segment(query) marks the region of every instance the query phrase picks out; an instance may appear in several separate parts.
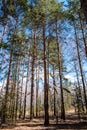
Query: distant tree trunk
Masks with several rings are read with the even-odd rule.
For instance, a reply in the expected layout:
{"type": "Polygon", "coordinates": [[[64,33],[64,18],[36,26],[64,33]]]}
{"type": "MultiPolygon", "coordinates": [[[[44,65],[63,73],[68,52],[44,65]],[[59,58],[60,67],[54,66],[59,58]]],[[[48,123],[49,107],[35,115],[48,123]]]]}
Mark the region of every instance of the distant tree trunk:
{"type": "Polygon", "coordinates": [[[77,102],[78,114],[78,119],[80,119],[80,105],[79,98],[79,94],[77,84],[76,86],[76,92],[77,102]]]}
{"type": "Polygon", "coordinates": [[[55,83],[55,77],[54,68],[54,64],[53,66],[53,82],[54,94],[54,116],[56,116],[56,96],[55,83]]]}
{"type": "Polygon", "coordinates": [[[47,74],[48,86],[49,84],[49,42],[48,40],[47,49],[47,74]]]}
{"type": "Polygon", "coordinates": [[[80,12],[79,15],[80,23],[82,34],[83,40],[85,47],[85,54],[87,58],[87,45],[85,36],[84,31],[84,29],[81,16],[80,17],[80,12]]]}
{"type": "MultiPolygon", "coordinates": [[[[15,117],[15,111],[16,99],[16,76],[14,76],[13,84],[14,82],[12,90],[13,94],[12,95],[12,99],[10,100],[13,100],[12,107],[12,114],[11,112],[12,116],[11,114],[12,118],[12,120],[16,121],[14,120],[16,120],[15,117]]],[[[16,69],[15,68],[15,70],[16,70],[16,69]]]]}
{"type": "Polygon", "coordinates": [[[19,103],[19,69],[18,62],[18,58],[17,56],[17,60],[16,63],[17,61],[16,66],[16,70],[17,68],[16,75],[16,101],[15,114],[15,119],[17,120],[18,109],[19,103]]]}
{"type": "Polygon", "coordinates": [[[35,62],[35,58],[36,44],[36,30],[34,30],[34,44],[33,48],[32,61],[32,72],[31,85],[31,95],[30,108],[30,119],[33,119],[34,115],[34,72],[35,68],[34,70],[35,62]]]}
{"type": "Polygon", "coordinates": [[[63,92],[62,79],[62,65],[61,61],[62,63],[61,59],[60,48],[58,38],[58,29],[57,20],[56,23],[56,41],[58,53],[58,61],[59,73],[60,83],[61,97],[61,119],[65,120],[65,114],[64,101],[63,92]]]}
{"type": "Polygon", "coordinates": [[[76,84],[76,92],[77,102],[78,114],[78,119],[80,119],[80,110],[79,99],[78,88],[76,84]]]}
{"type": "MultiPolygon", "coordinates": [[[[84,112],[84,108],[83,104],[81,91],[79,79],[78,71],[77,70],[75,60],[74,63],[75,71],[76,73],[77,81],[79,89],[79,94],[80,100],[78,101],[81,102],[81,106],[81,107],[84,112]]],[[[79,106],[78,107],[80,110],[79,106]]],[[[79,104],[80,104],[80,103],[79,103],[79,104]]]]}
{"type": "Polygon", "coordinates": [[[28,67],[27,71],[26,84],[25,90],[24,101],[24,114],[23,112],[24,116],[23,114],[23,119],[25,119],[26,113],[26,105],[27,93],[28,83],[29,79],[29,75],[30,63],[30,55],[28,55],[28,67]]]}
{"type": "MultiPolygon", "coordinates": [[[[47,76],[48,84],[48,88],[50,86],[49,81],[49,42],[48,40],[47,49],[47,76]]],[[[49,108],[49,113],[51,109],[50,106],[50,87],[48,91],[48,96],[49,108]]]]}
{"type": "Polygon", "coordinates": [[[22,114],[22,99],[23,93],[22,95],[23,91],[23,85],[24,75],[24,71],[25,61],[25,57],[23,61],[23,65],[22,68],[23,66],[22,75],[22,79],[20,89],[21,89],[20,92],[21,90],[20,97],[19,110],[20,110],[19,113],[19,118],[21,118],[22,114]]]}
{"type": "Polygon", "coordinates": [[[43,22],[43,38],[44,52],[44,104],[45,114],[45,118],[44,125],[49,125],[49,105],[48,96],[49,86],[47,84],[47,72],[46,59],[47,59],[46,56],[46,37],[45,32],[46,34],[45,29],[45,22],[43,22]]]}
{"type": "Polygon", "coordinates": [[[37,70],[39,68],[36,68],[36,113],[36,117],[38,117],[38,95],[39,83],[39,70],[37,70]]]}
{"type": "Polygon", "coordinates": [[[11,71],[12,58],[13,54],[13,44],[12,44],[10,56],[9,65],[7,78],[6,89],[5,94],[5,98],[3,102],[3,106],[2,115],[1,123],[6,123],[7,109],[8,96],[9,88],[10,75],[11,71]]]}
{"type": "Polygon", "coordinates": [[[84,79],[82,66],[80,54],[79,46],[77,34],[76,29],[75,22],[74,24],[74,29],[75,33],[76,43],[77,50],[79,63],[80,70],[82,81],[84,94],[85,105],[86,107],[86,113],[87,111],[87,103],[86,92],[84,79]]]}

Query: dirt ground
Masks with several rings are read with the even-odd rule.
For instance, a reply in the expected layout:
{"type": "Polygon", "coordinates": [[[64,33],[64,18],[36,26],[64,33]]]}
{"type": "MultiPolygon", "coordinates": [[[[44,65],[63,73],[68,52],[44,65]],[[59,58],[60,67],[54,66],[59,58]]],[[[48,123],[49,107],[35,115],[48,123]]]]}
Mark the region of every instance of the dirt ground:
{"type": "Polygon", "coordinates": [[[44,124],[44,118],[41,117],[37,119],[35,117],[34,119],[30,121],[29,119],[17,121],[16,125],[14,126],[10,126],[10,124],[7,128],[7,126],[2,126],[0,129],[1,130],[12,130],[10,129],[15,130],[59,130],[59,129],[63,130],[61,129],[66,130],[68,129],[71,130],[69,129],[74,130],[78,130],[80,129],[85,130],[83,129],[87,130],[87,119],[86,115],[82,116],[80,120],[78,120],[78,116],[72,113],[70,114],[69,112],[66,117],[66,120],[64,121],[60,120],[60,119],[59,117],[58,122],[55,117],[50,117],[50,123],[48,127],[45,127],[44,124]]]}

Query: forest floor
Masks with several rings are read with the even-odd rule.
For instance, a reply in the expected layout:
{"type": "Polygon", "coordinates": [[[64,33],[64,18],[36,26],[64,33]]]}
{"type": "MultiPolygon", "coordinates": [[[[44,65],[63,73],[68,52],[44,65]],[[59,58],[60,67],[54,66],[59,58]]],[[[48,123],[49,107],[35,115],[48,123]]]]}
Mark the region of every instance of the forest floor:
{"type": "Polygon", "coordinates": [[[67,113],[66,118],[66,119],[67,120],[63,121],[59,119],[58,118],[58,123],[55,117],[50,117],[50,123],[48,127],[45,127],[44,124],[44,119],[43,117],[35,118],[32,120],[27,119],[25,120],[20,120],[20,121],[18,120],[15,126],[9,126],[11,125],[5,126],[0,127],[0,130],[59,130],[59,129],[63,130],[61,129],[66,130],[68,129],[71,130],[69,129],[74,130],[78,130],[80,129],[85,130],[83,129],[87,130],[87,116],[85,115],[81,116],[81,118],[82,119],[78,120],[78,116],[74,113],[67,113]]]}

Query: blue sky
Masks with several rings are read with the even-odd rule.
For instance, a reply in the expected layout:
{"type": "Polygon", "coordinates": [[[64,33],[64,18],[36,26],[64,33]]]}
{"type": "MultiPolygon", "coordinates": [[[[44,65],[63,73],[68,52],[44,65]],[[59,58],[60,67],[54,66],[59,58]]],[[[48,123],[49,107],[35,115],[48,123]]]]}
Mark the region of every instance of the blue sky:
{"type": "MultiPolygon", "coordinates": [[[[69,48],[70,50],[70,45],[68,44],[67,43],[66,48],[67,48],[65,54],[66,52],[65,56],[65,60],[66,58],[68,62],[70,57],[71,58],[70,56],[73,55],[69,53],[72,53],[68,51],[70,51],[69,48]],[[66,54],[67,54],[67,55],[66,56],[66,54]]],[[[75,77],[75,72],[74,75],[72,71],[71,73],[66,74],[66,76],[69,80],[74,81],[75,77]]],[[[72,67],[72,64],[69,64],[67,61],[67,68],[68,72],[72,67]]],[[[69,43],[68,38],[70,36],[71,34],[71,36],[75,34],[71,31],[67,36],[67,40],[69,43]]],[[[87,72],[87,68],[85,64],[84,65],[84,70],[86,70],[87,72]]],[[[57,0],[61,2],[67,1],[65,0],[57,0]]],[[[42,73],[42,77],[45,77],[43,75],[42,73]]],[[[71,43],[70,42],[70,44],[71,44],[71,43]]],[[[65,49],[65,48],[64,47],[64,49],[65,49]]]]}

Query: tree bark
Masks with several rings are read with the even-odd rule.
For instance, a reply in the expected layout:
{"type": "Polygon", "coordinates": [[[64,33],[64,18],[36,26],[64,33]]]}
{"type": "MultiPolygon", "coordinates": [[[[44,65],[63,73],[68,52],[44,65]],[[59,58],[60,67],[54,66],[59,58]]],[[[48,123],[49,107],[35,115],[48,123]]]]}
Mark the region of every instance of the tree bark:
{"type": "Polygon", "coordinates": [[[56,97],[55,84],[55,77],[54,68],[54,64],[53,66],[53,82],[54,94],[54,116],[56,116],[56,97]]]}
{"type": "MultiPolygon", "coordinates": [[[[78,71],[77,70],[75,60],[74,63],[75,71],[76,73],[77,81],[79,89],[79,96],[81,101],[81,105],[82,111],[84,111],[84,107],[83,104],[81,91],[79,79],[78,71]]],[[[78,107],[79,109],[79,106],[78,107]]]]}
{"type": "Polygon", "coordinates": [[[7,78],[6,89],[5,93],[5,97],[4,101],[3,106],[2,116],[1,123],[6,123],[7,109],[8,96],[9,88],[10,75],[11,71],[12,58],[13,54],[13,44],[12,44],[10,56],[9,65],[7,78]]]}
{"type": "Polygon", "coordinates": [[[24,102],[24,114],[23,112],[24,116],[23,114],[23,119],[25,119],[26,113],[26,105],[27,93],[28,86],[29,76],[30,63],[30,55],[28,55],[28,67],[27,72],[26,85],[25,89],[24,102]]]}
{"type": "Polygon", "coordinates": [[[87,0],[80,0],[81,4],[81,7],[83,10],[84,15],[86,19],[86,23],[87,21],[87,0]]]}
{"type": "Polygon", "coordinates": [[[36,117],[38,117],[38,95],[39,83],[39,70],[37,70],[39,68],[36,68],[36,113],[36,117]]]}
{"type": "Polygon", "coordinates": [[[57,20],[56,23],[56,41],[58,53],[58,61],[59,73],[60,83],[61,97],[61,119],[65,120],[65,112],[64,101],[63,92],[62,79],[62,65],[61,61],[62,63],[61,58],[60,49],[58,37],[58,29],[57,20]]]}
{"type": "Polygon", "coordinates": [[[75,36],[76,42],[77,51],[79,63],[80,71],[82,81],[84,94],[85,105],[86,107],[86,113],[87,111],[87,101],[86,95],[86,91],[85,87],[86,89],[84,79],[82,66],[80,54],[79,46],[77,34],[76,29],[75,23],[73,23],[74,25],[75,36]]]}
{"type": "Polygon", "coordinates": [[[47,71],[46,67],[47,69],[46,64],[46,58],[47,60],[46,55],[46,41],[45,28],[45,22],[43,22],[43,38],[44,52],[44,103],[45,115],[45,119],[44,124],[45,126],[49,125],[49,107],[48,103],[49,105],[48,98],[48,93],[49,87],[47,83],[47,71]]]}
{"type": "Polygon", "coordinates": [[[34,70],[35,62],[35,58],[36,44],[36,30],[34,30],[34,44],[33,48],[32,61],[32,73],[31,86],[31,96],[30,109],[30,119],[33,119],[34,115],[34,74],[35,68],[34,70]]]}
{"type": "Polygon", "coordinates": [[[23,93],[22,95],[23,91],[23,87],[24,75],[24,71],[25,61],[25,57],[23,61],[23,65],[22,68],[23,66],[22,75],[22,79],[20,88],[21,94],[20,92],[20,97],[19,110],[20,110],[19,114],[19,118],[21,118],[22,114],[22,99],[23,93]]]}
{"type": "Polygon", "coordinates": [[[16,61],[17,59],[16,64],[16,70],[17,68],[16,73],[16,100],[15,113],[15,119],[17,120],[18,111],[19,103],[19,71],[18,60],[18,56],[17,58],[16,61]]]}
{"type": "Polygon", "coordinates": [[[84,30],[82,20],[80,14],[79,12],[79,14],[80,24],[82,32],[83,41],[85,46],[85,54],[87,58],[87,46],[86,39],[84,34],[84,30]]]}

